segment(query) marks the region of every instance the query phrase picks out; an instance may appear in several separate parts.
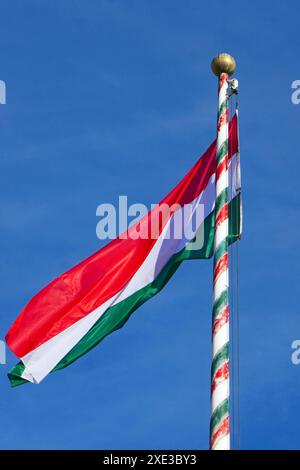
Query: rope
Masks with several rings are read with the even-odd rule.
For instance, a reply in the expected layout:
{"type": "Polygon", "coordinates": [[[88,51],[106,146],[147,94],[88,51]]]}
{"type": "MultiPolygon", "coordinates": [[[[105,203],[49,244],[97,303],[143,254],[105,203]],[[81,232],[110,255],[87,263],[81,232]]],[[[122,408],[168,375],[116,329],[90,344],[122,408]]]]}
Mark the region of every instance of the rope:
{"type": "MultiPolygon", "coordinates": [[[[237,449],[240,449],[240,388],[240,327],[239,304],[239,249],[240,235],[236,242],[236,322],[237,344],[237,404],[237,449]]],[[[236,110],[238,113],[238,95],[236,95],[236,110]]],[[[240,159],[240,144],[238,140],[238,154],[240,159]]],[[[239,207],[238,209],[238,205],[236,209],[238,217],[239,207]]],[[[239,188],[239,193],[241,193],[241,188],[239,188]]],[[[236,170],[238,172],[238,166],[236,170]]],[[[242,217],[241,213],[239,217],[242,217]]],[[[240,224],[242,223],[240,219],[240,224]]]]}
{"type": "Polygon", "coordinates": [[[239,238],[236,243],[236,317],[237,339],[237,449],[240,449],[240,329],[239,306],[239,250],[239,238]]]}
{"type": "MultiPolygon", "coordinates": [[[[237,238],[235,242],[235,247],[231,246],[229,251],[230,273],[230,314],[231,336],[231,365],[230,369],[231,385],[231,409],[232,441],[232,449],[240,449],[240,343],[239,339],[240,331],[239,306],[239,265],[238,246],[241,234],[232,232],[232,236],[237,238]]],[[[230,168],[230,183],[229,187],[232,188],[233,178],[233,173],[232,162],[230,168]]],[[[237,221],[239,216],[239,206],[236,204],[236,212],[235,216],[237,221]]],[[[235,175],[236,183],[239,177],[238,172],[238,165],[236,165],[235,175]]],[[[229,104],[231,116],[233,113],[233,103],[231,99],[229,104]]],[[[234,217],[232,205],[230,208],[230,218],[232,222],[234,217]]],[[[238,112],[238,96],[236,95],[235,108],[236,112],[238,112]]],[[[230,138],[230,153],[232,156],[232,141],[230,138]]],[[[240,194],[240,189],[239,186],[236,190],[236,195],[240,194]]],[[[232,223],[230,228],[233,228],[232,223]]]]}
{"type": "MultiPolygon", "coordinates": [[[[231,435],[232,443],[232,449],[235,449],[235,382],[234,377],[235,363],[234,352],[235,348],[234,333],[234,288],[233,290],[234,282],[234,269],[233,258],[234,252],[231,245],[229,251],[230,278],[230,318],[231,340],[231,365],[230,369],[231,387],[231,421],[232,431],[231,435]]],[[[229,178],[230,183],[229,186],[231,193],[232,191],[233,174],[232,167],[232,161],[231,159],[229,178]]],[[[229,150],[231,156],[232,154],[232,140],[230,137],[229,142],[229,150]]],[[[232,99],[229,102],[230,114],[230,118],[232,115],[232,99]]],[[[230,205],[230,220],[233,221],[232,205],[230,205]]]]}

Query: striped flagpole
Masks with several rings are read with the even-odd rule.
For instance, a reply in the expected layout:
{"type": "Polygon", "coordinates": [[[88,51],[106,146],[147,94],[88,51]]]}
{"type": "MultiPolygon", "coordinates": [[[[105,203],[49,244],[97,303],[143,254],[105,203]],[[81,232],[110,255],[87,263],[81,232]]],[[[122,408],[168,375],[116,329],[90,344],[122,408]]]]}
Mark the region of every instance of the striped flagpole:
{"type": "Polygon", "coordinates": [[[212,332],[212,356],[211,379],[211,409],[210,432],[210,450],[230,450],[229,379],[229,279],[228,252],[228,145],[228,79],[235,69],[235,60],[227,54],[221,54],[212,61],[212,70],[219,78],[218,109],[216,165],[216,189],[215,212],[214,243],[213,299],[212,332]]]}

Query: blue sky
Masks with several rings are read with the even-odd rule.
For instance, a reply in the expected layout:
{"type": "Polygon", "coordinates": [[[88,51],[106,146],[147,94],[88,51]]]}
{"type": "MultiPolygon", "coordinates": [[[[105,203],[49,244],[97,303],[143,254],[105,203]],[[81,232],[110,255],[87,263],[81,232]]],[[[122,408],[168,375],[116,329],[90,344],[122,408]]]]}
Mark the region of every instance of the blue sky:
{"type": "MultiPolygon", "coordinates": [[[[291,82],[299,78],[299,2],[263,1],[226,3],[172,0],[148,1],[63,0],[59,2],[3,0],[1,4],[0,57],[0,78],[7,84],[7,104],[0,107],[0,234],[1,252],[0,277],[1,339],[29,299],[49,281],[99,248],[102,243],[96,237],[96,207],[103,202],[116,203],[119,195],[128,194],[129,203],[142,202],[148,205],[161,199],[186,172],[214,138],[216,117],[216,81],[210,70],[210,59],[219,51],[228,51],[235,56],[238,64],[236,75],[240,83],[240,125],[244,212],[244,236],[240,245],[241,445],[244,449],[300,448],[298,432],[300,412],[300,367],[291,363],[291,341],[300,338],[300,320],[298,303],[299,249],[299,132],[300,106],[291,104],[291,82]]],[[[208,448],[212,262],[194,261],[183,265],[160,295],[143,306],[124,327],[68,369],[50,376],[41,385],[10,388],[6,374],[17,359],[8,351],[7,366],[0,366],[0,448],[40,449],[57,448],[187,449],[208,448]]]]}

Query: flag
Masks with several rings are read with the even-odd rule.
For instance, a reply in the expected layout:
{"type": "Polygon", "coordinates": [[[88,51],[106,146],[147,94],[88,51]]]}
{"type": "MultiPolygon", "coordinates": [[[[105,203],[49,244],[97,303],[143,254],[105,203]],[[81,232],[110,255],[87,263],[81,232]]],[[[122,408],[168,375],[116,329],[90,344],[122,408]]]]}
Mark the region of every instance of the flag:
{"type": "MultiPolygon", "coordinates": [[[[54,280],[33,297],[23,310],[6,335],[7,344],[20,361],[8,374],[12,387],[28,382],[39,383],[50,373],[66,367],[93,348],[112,332],[122,327],[136,309],[160,291],[184,260],[193,259],[209,259],[213,253],[216,157],[216,141],[214,141],[203,155],[170,193],[157,205],[123,234],[77,265],[54,280]],[[156,234],[152,237],[153,221],[156,221],[156,234]],[[174,228],[181,226],[181,235],[176,234],[174,228]],[[201,232],[202,236],[201,244],[195,242],[201,232]],[[196,226],[194,216],[199,208],[203,208],[196,218],[196,226]],[[183,211],[188,206],[188,217],[183,211]],[[166,207],[172,210],[162,210],[166,207]]],[[[241,229],[238,135],[237,114],[230,121],[228,145],[230,185],[229,198],[229,243],[233,242],[239,237],[241,229]]]]}

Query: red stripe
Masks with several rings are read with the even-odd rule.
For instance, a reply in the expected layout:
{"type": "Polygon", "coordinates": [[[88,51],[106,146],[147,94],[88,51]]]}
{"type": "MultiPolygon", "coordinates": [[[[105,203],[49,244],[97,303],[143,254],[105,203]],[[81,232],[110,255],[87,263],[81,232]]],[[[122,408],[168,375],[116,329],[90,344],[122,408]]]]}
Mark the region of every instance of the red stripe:
{"type": "MultiPolygon", "coordinates": [[[[151,238],[135,240],[121,237],[114,240],[94,254],[57,278],[35,295],[21,313],[7,334],[6,340],[10,348],[18,357],[22,357],[70,326],[88,314],[125,287],[150,252],[156,240],[151,238]]],[[[138,222],[138,231],[143,234],[150,233],[151,219],[158,212],[160,204],[178,204],[182,206],[193,201],[202,191],[215,171],[216,149],[216,142],[213,143],[182,180],[161,202],[153,211],[149,213],[138,222]]],[[[231,146],[233,156],[238,150],[237,130],[237,119],[235,115],[230,124],[231,146]]],[[[170,217],[166,215],[161,218],[160,232],[170,217]]],[[[137,224],[129,229],[129,234],[137,230],[137,224]]]]}
{"type": "Polygon", "coordinates": [[[221,423],[220,425],[212,436],[210,448],[212,449],[216,445],[217,441],[221,439],[223,437],[229,434],[230,430],[230,425],[229,416],[227,416],[221,423]]]}
{"type": "Polygon", "coordinates": [[[214,320],[213,325],[213,335],[215,335],[223,325],[229,321],[229,307],[227,304],[227,306],[223,308],[220,315],[214,320]]]}
{"type": "Polygon", "coordinates": [[[225,170],[228,170],[228,158],[226,158],[226,154],[225,156],[221,162],[217,167],[216,176],[217,181],[225,170]]]}
{"type": "Polygon", "coordinates": [[[227,202],[217,214],[216,221],[216,226],[217,226],[223,222],[224,220],[228,219],[228,204],[227,202]]]}
{"type": "Polygon", "coordinates": [[[219,132],[222,126],[228,123],[228,121],[229,111],[227,107],[225,111],[220,117],[219,117],[217,129],[218,129],[218,133],[219,132]]]}
{"type": "Polygon", "coordinates": [[[214,392],[218,385],[220,383],[229,378],[229,362],[227,362],[221,366],[217,371],[213,379],[211,386],[211,394],[214,392]]]}
{"type": "Polygon", "coordinates": [[[215,283],[217,279],[222,272],[228,268],[228,253],[225,253],[219,260],[216,265],[214,269],[214,275],[213,273],[214,279],[214,283],[215,283]]]}

